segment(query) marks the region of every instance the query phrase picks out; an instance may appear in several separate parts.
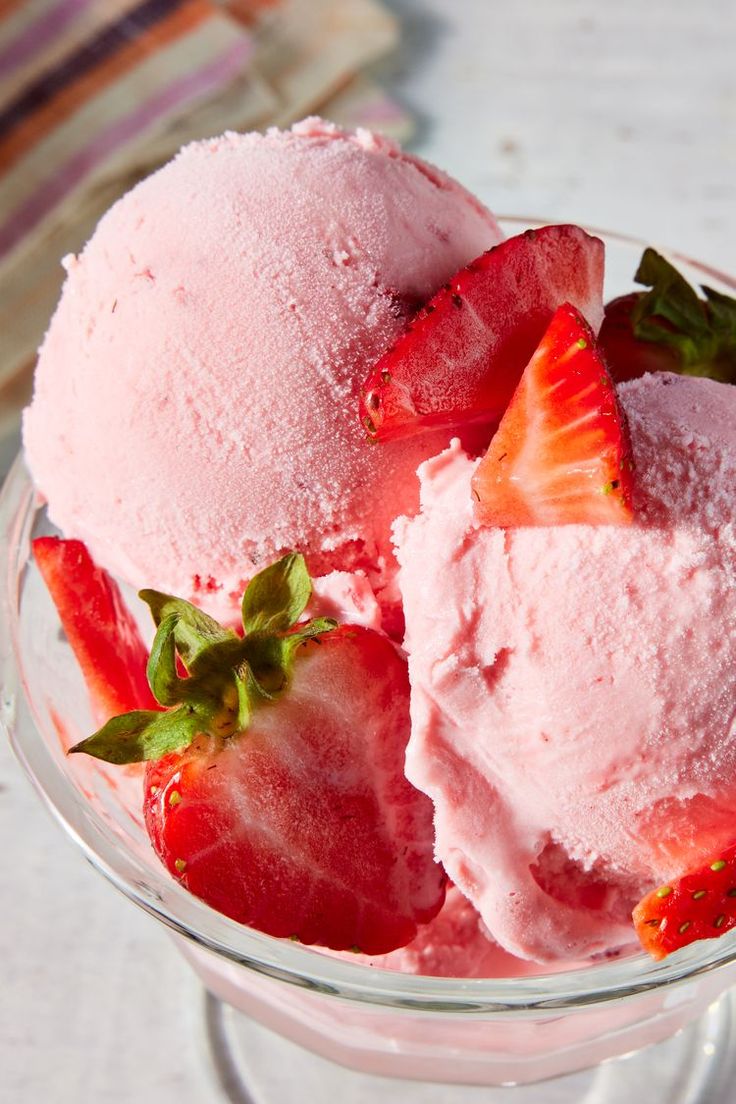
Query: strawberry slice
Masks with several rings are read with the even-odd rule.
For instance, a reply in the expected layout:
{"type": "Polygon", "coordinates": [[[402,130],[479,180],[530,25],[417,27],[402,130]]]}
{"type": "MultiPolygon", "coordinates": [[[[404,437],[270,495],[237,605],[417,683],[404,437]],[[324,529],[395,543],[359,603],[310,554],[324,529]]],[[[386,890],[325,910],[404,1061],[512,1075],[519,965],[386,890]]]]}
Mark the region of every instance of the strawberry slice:
{"type": "Polygon", "coordinates": [[[633,912],[634,926],[642,945],[655,959],[659,959],[695,941],[720,936],[736,926],[736,841],[701,867],[651,892],[638,903],[633,912]]]}
{"type": "Polygon", "coordinates": [[[557,311],[527,367],[495,435],[472,480],[476,518],[483,524],[504,527],[579,524],[626,524],[631,522],[631,457],[626,424],[608,373],[597,349],[594,334],[576,308],[565,303],[557,311]]]}
{"type": "Polygon", "coordinates": [[[84,676],[95,719],[99,725],[119,713],[138,708],[153,709],[157,707],[146,679],[147,650],[141,638],[136,624],[125,604],[117,584],[106,572],[95,564],[85,545],[81,541],[41,536],[32,542],[34,557],[58,612],[64,631],[84,676]]]}
{"type": "Polygon", "coordinates": [[[492,248],[459,272],[419,312],[393,347],[378,361],[361,390],[359,417],[370,438],[381,441],[408,435],[430,426],[458,426],[471,421],[497,423],[556,308],[566,300],[574,304],[597,326],[602,318],[603,242],[573,225],[555,225],[527,231],[492,248]]]}
{"type": "Polygon", "coordinates": [[[303,557],[291,554],[253,578],[243,600],[244,638],[221,626],[184,601],[144,591],[158,625],[148,676],[165,713],[134,712],[115,719],[75,749],[118,763],[148,759],[143,810],[152,845],[171,873],[192,892],[226,915],[271,935],[375,954],[406,945],[437,913],[444,900],[445,874],[434,860],[433,810],[430,800],[405,780],[404,757],[410,729],[408,666],[386,636],[364,627],[340,626],[325,617],[299,622],[312,590],[303,557]],[[177,654],[186,666],[187,678],[177,674],[177,654]]]}

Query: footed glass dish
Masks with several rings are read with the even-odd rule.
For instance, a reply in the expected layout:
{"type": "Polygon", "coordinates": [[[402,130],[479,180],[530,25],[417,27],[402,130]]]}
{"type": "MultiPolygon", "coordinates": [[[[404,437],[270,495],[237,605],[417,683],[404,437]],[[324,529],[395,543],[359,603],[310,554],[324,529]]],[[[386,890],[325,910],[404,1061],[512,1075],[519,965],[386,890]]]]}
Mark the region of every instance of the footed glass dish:
{"type": "MultiPolygon", "coordinates": [[[[219,1063],[232,1064],[228,1085],[232,1100],[248,1101],[246,1082],[259,1073],[248,1057],[249,1031],[256,1034],[260,1054],[279,1044],[252,1021],[320,1056],[314,1077],[322,1058],[344,1066],[344,1100],[363,1100],[366,1075],[408,1080],[404,1085],[381,1081],[375,1089],[387,1101],[440,1101],[427,1086],[526,1086],[581,1071],[656,1043],[668,1049],[659,1062],[656,1048],[629,1062],[609,1067],[605,1082],[596,1082],[595,1101],[621,1101],[633,1086],[646,1086],[649,1101],[727,1101],[732,1081],[730,998],[723,996],[736,979],[736,933],[695,945],[658,964],[636,951],[593,965],[545,975],[471,980],[414,976],[379,970],[249,930],[219,915],[172,880],[150,849],[141,814],[141,768],[115,768],[83,756],[67,757],[64,751],[94,729],[82,677],[30,554],[30,539],[52,530],[20,457],[6,482],[0,505],[3,575],[0,603],[2,663],[1,720],[19,759],[50,811],[95,867],[126,896],[168,928],[209,992],[229,1008],[209,1002],[208,1033],[219,1063]],[[240,1096],[231,1086],[242,1077],[240,1096]]],[[[603,232],[607,248],[606,298],[629,291],[644,243],[603,232]]],[[[553,1097],[546,1087],[518,1090],[518,1101],[582,1099],[591,1081],[559,1081],[553,1097]]],[[[736,282],[692,261],[669,254],[688,279],[734,294],[736,282]]],[[[509,234],[535,224],[534,220],[505,219],[509,234]]],[[[473,1092],[468,1088],[453,1090],[453,1103],[473,1092]]]]}

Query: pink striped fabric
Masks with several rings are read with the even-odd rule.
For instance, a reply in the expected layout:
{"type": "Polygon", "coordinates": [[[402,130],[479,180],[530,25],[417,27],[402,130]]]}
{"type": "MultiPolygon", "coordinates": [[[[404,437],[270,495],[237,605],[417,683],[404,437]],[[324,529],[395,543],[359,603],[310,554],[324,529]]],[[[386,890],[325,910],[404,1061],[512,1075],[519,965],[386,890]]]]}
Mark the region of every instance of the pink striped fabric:
{"type": "Polygon", "coordinates": [[[238,42],[224,54],[159,91],[113,125],[100,132],[95,139],[64,164],[60,165],[54,176],[35,191],[27,199],[0,228],[0,257],[9,251],[27,233],[69,192],[82,181],[87,174],[118,149],[150,128],[152,124],[169,114],[185,110],[188,105],[222,85],[223,81],[234,78],[242,69],[250,54],[250,42],[238,42]]]}
{"type": "Polygon", "coordinates": [[[60,35],[64,33],[69,25],[88,7],[92,0],[61,0],[56,4],[52,5],[46,10],[13,41],[9,42],[0,52],[0,79],[5,79],[30,61],[60,35]]]}

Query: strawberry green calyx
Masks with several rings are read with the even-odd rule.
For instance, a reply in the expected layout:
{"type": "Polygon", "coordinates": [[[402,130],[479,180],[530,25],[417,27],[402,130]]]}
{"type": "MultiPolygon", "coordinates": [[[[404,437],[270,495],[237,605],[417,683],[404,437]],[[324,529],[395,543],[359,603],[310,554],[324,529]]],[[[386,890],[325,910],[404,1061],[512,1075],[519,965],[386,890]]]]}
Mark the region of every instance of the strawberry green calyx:
{"type": "Polygon", "coordinates": [[[686,375],[703,376],[722,382],[736,383],[736,300],[704,285],[700,288],[705,298],[700,298],[697,293],[671,264],[652,248],[646,248],[635,275],[635,281],[651,289],[637,294],[631,314],[632,332],[637,339],[665,346],[675,358],[674,370],[686,375]]]}
{"type": "Polygon", "coordinates": [[[223,626],[185,600],[150,590],[140,591],[140,597],[149,605],[157,630],[146,669],[150,689],[165,711],[138,710],[115,717],[90,737],[70,749],[71,753],[82,752],[115,764],[158,759],[170,752],[185,749],[199,733],[227,739],[246,730],[253,710],[260,705],[277,699],[288,689],[296,653],[305,642],[337,628],[336,620],[318,617],[298,624],[313,590],[303,555],[290,553],[252,578],[244,594],[242,608],[245,637],[223,626]],[[185,678],[180,674],[179,661],[186,670],[185,678]]]}

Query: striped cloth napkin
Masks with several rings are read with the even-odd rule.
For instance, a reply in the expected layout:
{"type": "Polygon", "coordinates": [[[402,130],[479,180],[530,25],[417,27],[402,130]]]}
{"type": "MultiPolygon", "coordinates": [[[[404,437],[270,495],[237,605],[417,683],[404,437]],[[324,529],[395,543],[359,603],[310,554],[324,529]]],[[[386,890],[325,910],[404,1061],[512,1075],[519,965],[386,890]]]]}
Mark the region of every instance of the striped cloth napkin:
{"type": "Polygon", "coordinates": [[[63,273],[58,260],[66,253],[79,250],[107,206],[140,177],[170,157],[186,141],[222,131],[288,123],[317,109],[346,125],[369,125],[405,137],[409,117],[361,73],[364,66],[394,48],[399,34],[395,19],[375,0],[150,0],[0,0],[0,439],[16,424],[18,409],[27,399],[35,352],[59,294],[63,273]]]}

